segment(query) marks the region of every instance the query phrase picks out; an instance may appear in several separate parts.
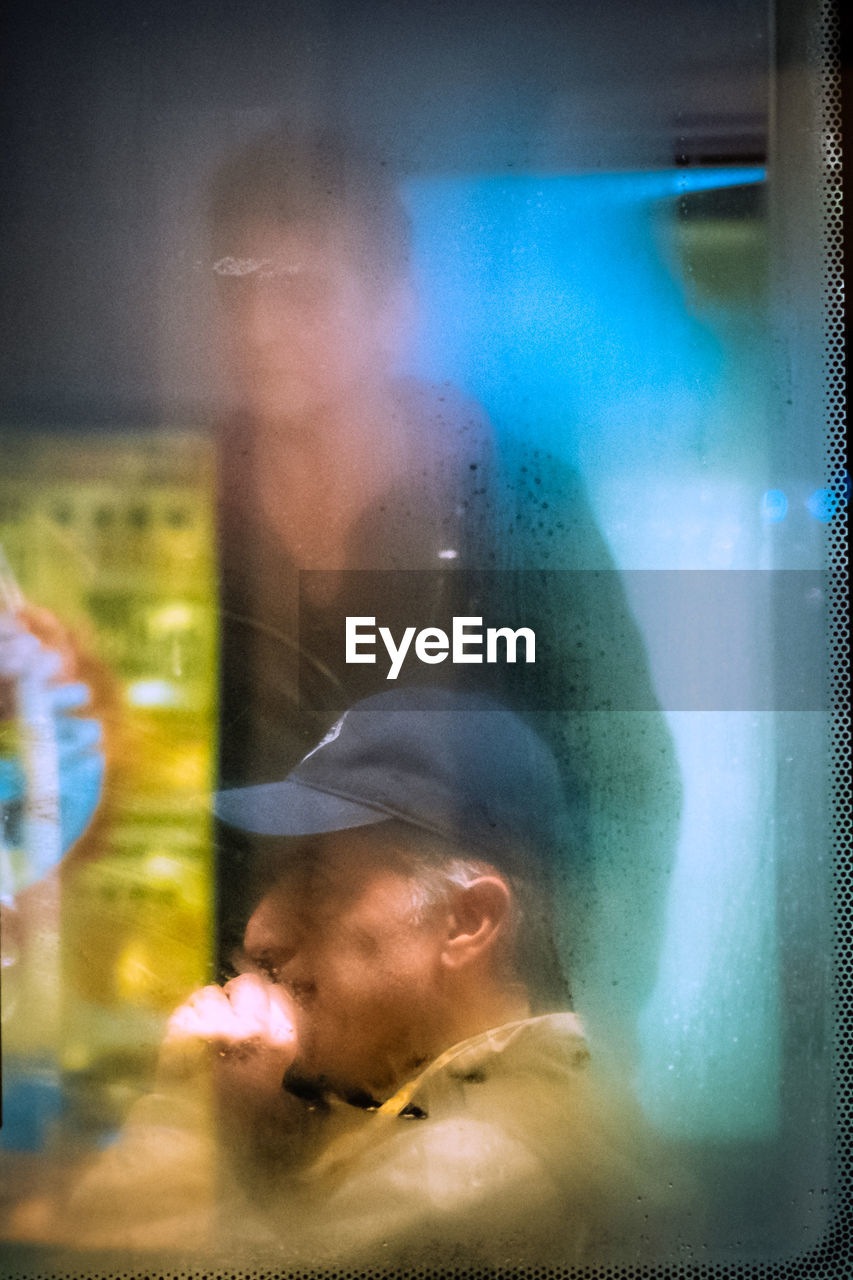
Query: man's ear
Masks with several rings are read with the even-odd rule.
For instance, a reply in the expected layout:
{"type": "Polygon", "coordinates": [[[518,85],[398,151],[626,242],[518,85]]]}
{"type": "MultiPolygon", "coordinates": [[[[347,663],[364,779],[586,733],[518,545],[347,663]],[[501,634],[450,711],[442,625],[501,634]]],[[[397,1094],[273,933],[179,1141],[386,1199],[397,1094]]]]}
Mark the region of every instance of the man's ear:
{"type": "Polygon", "coordinates": [[[459,969],[489,952],[507,932],[512,910],[512,895],[508,885],[499,876],[483,875],[466,885],[454,885],[447,916],[447,933],[442,953],[442,960],[446,968],[459,969]]]}

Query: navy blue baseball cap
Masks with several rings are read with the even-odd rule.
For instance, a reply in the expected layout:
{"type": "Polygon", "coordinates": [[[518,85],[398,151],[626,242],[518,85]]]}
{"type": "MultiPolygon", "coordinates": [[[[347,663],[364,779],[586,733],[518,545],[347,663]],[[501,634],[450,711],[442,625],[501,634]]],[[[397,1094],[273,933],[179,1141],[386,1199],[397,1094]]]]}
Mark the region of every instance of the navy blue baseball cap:
{"type": "Polygon", "coordinates": [[[518,859],[520,869],[529,865],[529,855],[551,856],[559,846],[565,819],[565,797],[554,756],[538,734],[515,713],[489,697],[446,689],[420,687],[383,692],[352,705],[284,780],[218,792],[215,805],[217,815],[231,826],[262,836],[306,836],[336,832],[394,819],[442,837],[463,848],[484,854],[508,868],[518,859]]]}

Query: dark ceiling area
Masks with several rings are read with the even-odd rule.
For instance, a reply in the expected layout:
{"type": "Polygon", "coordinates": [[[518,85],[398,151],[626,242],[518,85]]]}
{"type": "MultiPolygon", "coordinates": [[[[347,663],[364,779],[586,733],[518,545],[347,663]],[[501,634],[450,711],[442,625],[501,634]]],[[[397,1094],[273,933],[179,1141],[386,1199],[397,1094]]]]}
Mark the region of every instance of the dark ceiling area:
{"type": "Polygon", "coordinates": [[[177,288],[174,264],[164,266],[165,256],[192,252],[174,247],[176,228],[194,225],[204,178],[222,151],[275,119],[343,124],[367,137],[401,176],[585,172],[756,162],[766,155],[772,22],[765,0],[664,0],[652,5],[623,0],[511,3],[495,0],[336,3],[331,0],[267,0],[263,3],[27,4],[14,0],[5,20],[3,261],[0,372],[4,417],[98,411],[127,416],[176,399],[153,375],[165,295],[177,288]]]}
{"type": "Polygon", "coordinates": [[[708,148],[730,158],[751,158],[764,141],[771,21],[766,0],[658,0],[654,4],[612,0],[593,6],[587,3],[421,0],[406,5],[380,0],[224,4],[19,6],[11,21],[7,86],[14,130],[50,123],[61,133],[79,116],[97,117],[132,102],[142,134],[149,113],[325,114],[344,118],[375,135],[405,165],[428,170],[501,166],[611,167],[627,158],[632,166],[686,157],[699,160],[708,148]]]}

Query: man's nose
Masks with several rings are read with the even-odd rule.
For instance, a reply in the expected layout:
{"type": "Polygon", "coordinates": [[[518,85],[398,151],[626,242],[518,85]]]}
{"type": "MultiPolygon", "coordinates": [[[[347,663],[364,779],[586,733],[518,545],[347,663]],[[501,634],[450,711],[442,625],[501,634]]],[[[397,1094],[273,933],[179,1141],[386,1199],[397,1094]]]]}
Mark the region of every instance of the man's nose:
{"type": "Polygon", "coordinates": [[[301,950],[303,930],[300,925],[298,914],[291,909],[284,910],[281,903],[271,899],[265,899],[258,906],[249,919],[244,932],[243,953],[255,968],[262,970],[276,981],[278,974],[291,966],[301,950]]]}

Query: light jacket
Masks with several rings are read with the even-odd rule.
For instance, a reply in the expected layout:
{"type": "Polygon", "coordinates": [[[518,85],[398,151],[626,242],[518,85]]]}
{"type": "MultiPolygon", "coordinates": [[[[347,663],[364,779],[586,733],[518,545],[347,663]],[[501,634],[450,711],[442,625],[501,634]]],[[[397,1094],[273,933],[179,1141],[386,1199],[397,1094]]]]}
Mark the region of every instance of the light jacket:
{"type": "Polygon", "coordinates": [[[64,1217],[77,1245],[212,1254],[218,1267],[268,1263],[279,1267],[528,1266],[643,1260],[658,1254],[669,1180],[634,1111],[596,1078],[579,1020],[568,1012],[516,1021],[465,1040],[446,1051],[379,1108],[368,1111],[342,1102],[308,1117],[295,1159],[292,1135],[283,1135],[279,1158],[273,1144],[255,1166],[237,1168],[217,1139],[210,1098],[198,1079],[192,1088],[149,1095],[134,1106],[120,1140],[103,1154],[76,1187],[64,1217]]]}

